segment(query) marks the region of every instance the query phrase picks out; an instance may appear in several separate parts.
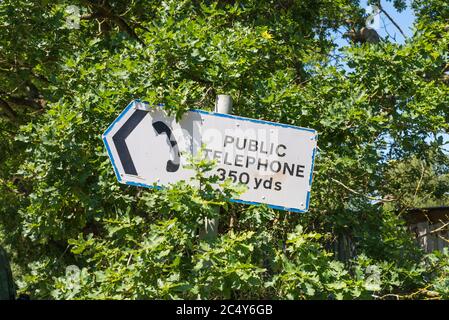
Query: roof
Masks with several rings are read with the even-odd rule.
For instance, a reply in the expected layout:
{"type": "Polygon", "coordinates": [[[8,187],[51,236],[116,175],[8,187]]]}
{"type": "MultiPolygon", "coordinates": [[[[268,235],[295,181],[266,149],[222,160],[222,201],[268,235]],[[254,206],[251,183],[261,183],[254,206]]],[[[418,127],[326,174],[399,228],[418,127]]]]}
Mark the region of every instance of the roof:
{"type": "Polygon", "coordinates": [[[406,220],[408,224],[414,224],[427,221],[432,223],[436,223],[442,221],[449,221],[449,206],[438,206],[436,207],[413,208],[406,210],[406,212],[403,216],[405,220],[406,220]]]}

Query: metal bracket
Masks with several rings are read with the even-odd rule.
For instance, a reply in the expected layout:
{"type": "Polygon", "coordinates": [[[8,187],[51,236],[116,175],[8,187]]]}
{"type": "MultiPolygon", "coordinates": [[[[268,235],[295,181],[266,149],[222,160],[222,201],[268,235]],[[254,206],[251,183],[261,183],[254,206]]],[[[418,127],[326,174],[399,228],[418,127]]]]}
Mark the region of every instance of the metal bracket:
{"type": "Polygon", "coordinates": [[[139,110],[148,111],[152,110],[151,109],[148,103],[140,102],[136,102],[134,106],[134,109],[139,110]]]}

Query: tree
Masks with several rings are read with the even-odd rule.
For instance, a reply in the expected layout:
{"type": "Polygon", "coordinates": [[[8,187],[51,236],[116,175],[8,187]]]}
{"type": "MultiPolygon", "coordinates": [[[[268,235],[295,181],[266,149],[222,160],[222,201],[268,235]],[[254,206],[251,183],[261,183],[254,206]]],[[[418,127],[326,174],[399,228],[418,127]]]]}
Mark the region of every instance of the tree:
{"type": "MultiPolygon", "coordinates": [[[[395,294],[401,297],[448,297],[448,285],[441,285],[447,271],[448,252],[426,257],[418,250],[401,217],[395,211],[411,204],[400,200],[416,184],[417,176],[408,172],[407,161],[421,161],[447,176],[447,155],[442,150],[442,140],[435,137],[449,129],[449,89],[445,76],[449,35],[446,30],[449,11],[444,0],[413,1],[417,17],[415,35],[402,46],[385,39],[377,43],[355,43],[341,49],[344,61],[334,55],[337,48],[330,35],[341,28],[354,29],[353,21],[364,21],[366,15],[356,0],[225,1],[154,0],[122,1],[4,1],[0,3],[1,38],[0,68],[3,80],[0,85],[2,116],[0,123],[0,242],[11,254],[19,292],[28,292],[35,298],[369,298],[395,294]],[[196,189],[182,182],[159,192],[117,185],[100,135],[130,99],[141,98],[153,104],[166,103],[169,111],[179,117],[190,108],[212,109],[216,94],[225,93],[233,95],[237,115],[315,128],[320,133],[310,212],[302,216],[258,206],[232,204],[225,200],[238,189],[226,183],[224,193],[218,192],[203,175],[212,165],[200,159],[191,159],[204,188],[196,189]],[[216,201],[226,208],[220,217],[220,228],[217,240],[200,240],[197,232],[203,218],[213,216],[216,201]],[[352,238],[354,255],[348,261],[338,261],[331,251],[338,237],[352,238]],[[80,7],[80,29],[66,28],[67,5],[80,7]],[[395,169],[403,162],[404,169],[395,169]]],[[[419,187],[416,193],[420,198],[427,189],[419,187]]],[[[403,1],[394,1],[398,10],[404,7],[403,1]]]]}

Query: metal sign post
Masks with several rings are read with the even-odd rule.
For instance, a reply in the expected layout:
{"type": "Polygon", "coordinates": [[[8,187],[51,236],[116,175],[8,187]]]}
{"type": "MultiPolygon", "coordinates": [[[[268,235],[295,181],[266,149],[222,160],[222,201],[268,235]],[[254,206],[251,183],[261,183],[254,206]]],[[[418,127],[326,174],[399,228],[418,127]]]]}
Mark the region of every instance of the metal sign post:
{"type": "MultiPolygon", "coordinates": [[[[209,219],[206,217],[204,221],[204,229],[200,230],[200,238],[205,239],[212,239],[216,238],[218,231],[219,218],[209,219]]],[[[218,95],[216,99],[215,109],[214,111],[218,113],[225,114],[230,114],[232,111],[232,97],[229,95],[218,95]]],[[[222,208],[218,207],[216,209],[217,217],[221,209],[222,208]]]]}

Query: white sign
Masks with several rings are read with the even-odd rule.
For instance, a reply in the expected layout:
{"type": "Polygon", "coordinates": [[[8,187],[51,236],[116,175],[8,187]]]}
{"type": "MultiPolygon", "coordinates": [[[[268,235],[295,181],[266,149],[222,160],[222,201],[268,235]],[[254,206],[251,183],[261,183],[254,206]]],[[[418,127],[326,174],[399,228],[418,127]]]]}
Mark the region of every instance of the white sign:
{"type": "Polygon", "coordinates": [[[249,204],[264,203],[273,208],[291,211],[304,212],[308,210],[317,140],[317,132],[312,129],[229,115],[196,110],[186,112],[178,123],[173,116],[168,116],[162,107],[151,107],[142,101],[134,100],[126,108],[104,133],[103,139],[119,182],[131,185],[153,188],[157,188],[182,180],[189,180],[194,174],[193,170],[184,168],[187,154],[196,154],[203,145],[204,156],[218,161],[214,173],[222,180],[229,179],[247,185],[247,191],[231,201],[249,204]]]}

